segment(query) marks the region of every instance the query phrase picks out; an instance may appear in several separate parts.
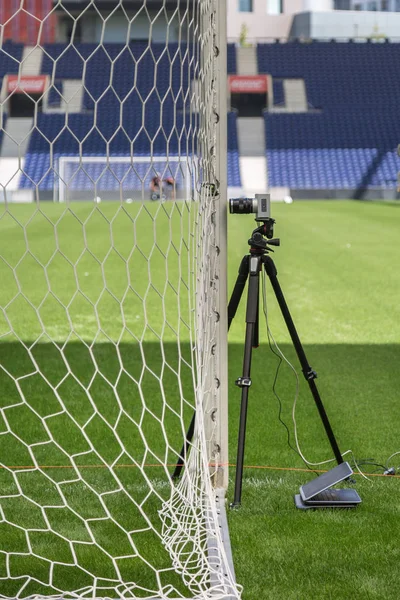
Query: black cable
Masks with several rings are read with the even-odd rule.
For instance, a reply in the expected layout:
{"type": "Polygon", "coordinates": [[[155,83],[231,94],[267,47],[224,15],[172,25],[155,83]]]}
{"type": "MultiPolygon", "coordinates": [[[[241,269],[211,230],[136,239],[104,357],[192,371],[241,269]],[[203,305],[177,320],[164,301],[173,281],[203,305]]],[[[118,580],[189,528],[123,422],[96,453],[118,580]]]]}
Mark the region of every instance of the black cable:
{"type": "MultiPolygon", "coordinates": [[[[313,469],[303,457],[297,448],[292,445],[290,431],[282,416],[283,406],[282,401],[276,389],[281,366],[284,360],[281,354],[277,351],[272,343],[268,324],[266,300],[266,280],[264,275],[263,283],[264,285],[264,295],[263,295],[265,319],[266,319],[267,333],[268,342],[270,350],[279,361],[276,370],[272,389],[273,393],[277,400],[279,408],[278,413],[278,420],[286,430],[287,438],[287,443],[290,449],[296,453],[302,460],[308,469],[316,475],[319,475],[315,469],[313,469]]],[[[353,470],[363,466],[374,466],[378,468],[373,473],[382,472],[387,475],[395,474],[395,469],[391,474],[387,465],[384,465],[378,462],[373,458],[364,458],[364,459],[352,461],[351,466],[353,470]]]]}
{"type": "Polygon", "coordinates": [[[372,472],[374,473],[378,473],[380,471],[386,472],[387,468],[386,466],[380,463],[375,462],[375,461],[372,457],[371,459],[367,458],[369,459],[363,459],[359,461],[355,460],[353,464],[351,465],[354,470],[358,467],[365,466],[374,466],[379,468],[372,472]]]}
{"type": "Polygon", "coordinates": [[[297,449],[292,445],[290,435],[290,431],[284,420],[282,418],[283,405],[279,395],[276,390],[276,386],[278,379],[280,370],[283,360],[281,356],[276,351],[273,347],[271,343],[269,332],[268,333],[268,339],[269,347],[272,353],[278,358],[279,362],[276,369],[272,390],[274,395],[278,401],[279,407],[278,415],[278,419],[285,429],[287,434],[287,441],[289,448],[298,454],[298,456],[301,456],[297,449]]]}

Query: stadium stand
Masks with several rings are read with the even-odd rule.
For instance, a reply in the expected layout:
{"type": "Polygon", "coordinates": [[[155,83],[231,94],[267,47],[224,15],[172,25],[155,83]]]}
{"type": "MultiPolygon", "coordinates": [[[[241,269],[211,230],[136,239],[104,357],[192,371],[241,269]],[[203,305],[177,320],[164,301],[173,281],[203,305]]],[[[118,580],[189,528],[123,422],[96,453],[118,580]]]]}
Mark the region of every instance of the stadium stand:
{"type": "Polygon", "coordinates": [[[18,43],[14,43],[8,40],[6,40],[0,48],[0,83],[5,74],[18,74],[19,64],[22,59],[23,51],[23,44],[18,43]]]}
{"type": "Polygon", "coordinates": [[[227,70],[228,74],[236,74],[237,72],[236,51],[236,45],[232,43],[228,43],[227,48],[227,70]]]}
{"type": "MultiPolygon", "coordinates": [[[[172,156],[189,149],[191,132],[196,126],[197,116],[190,111],[189,77],[194,78],[190,65],[180,58],[185,56],[186,47],[170,43],[166,53],[164,45],[153,44],[150,49],[144,42],[132,42],[128,48],[121,44],[105,44],[103,48],[92,44],[79,44],[74,47],[61,44],[46,45],[41,73],[47,74],[56,82],[51,93],[51,100],[55,101],[64,79],[84,79],[85,90],[82,114],[70,114],[66,120],[66,114],[38,114],[37,126],[31,136],[25,163],[25,174],[21,177],[20,188],[32,189],[38,184],[40,190],[52,191],[54,183],[54,173],[60,156],[79,156],[79,142],[83,142],[84,156],[129,156],[132,152],[137,156],[149,156],[151,143],[155,155],[162,156],[168,154],[172,156]],[[49,142],[53,142],[53,151],[51,154],[49,142]],[[94,130],[94,108],[96,110],[94,130]]],[[[228,173],[230,185],[240,187],[239,157],[235,115],[231,112],[228,116],[228,173]]],[[[118,189],[118,176],[102,180],[113,189],[118,189]]],[[[125,181],[126,186],[133,185],[136,174],[131,174],[125,181]]],[[[92,185],[91,178],[87,177],[88,186],[92,185]]],[[[232,69],[236,67],[231,56],[232,69]]],[[[95,171],[100,167],[92,165],[95,171]]],[[[75,181],[82,183],[82,178],[75,181]]]]}
{"type": "Polygon", "coordinates": [[[68,45],[64,43],[56,43],[52,44],[45,44],[42,63],[41,72],[52,77],[52,79],[82,79],[84,66],[84,62],[99,46],[95,44],[82,44],[68,45]]]}
{"type": "Polygon", "coordinates": [[[239,159],[239,152],[237,130],[237,117],[235,112],[228,112],[228,119],[227,131],[228,139],[228,185],[231,187],[241,187],[241,181],[239,159]]]}
{"type": "MultiPolygon", "coordinates": [[[[0,48],[0,91],[2,87],[3,77],[7,74],[18,74],[19,64],[22,59],[23,51],[23,44],[16,43],[6,40],[0,48]]],[[[0,137],[0,149],[2,144],[3,134],[6,127],[6,121],[7,115],[1,110],[0,137]]]]}
{"type": "Polygon", "coordinates": [[[361,197],[367,189],[377,187],[395,189],[397,169],[395,149],[400,139],[400,127],[397,117],[397,101],[400,91],[400,79],[398,75],[398,58],[400,54],[400,43],[316,42],[308,43],[294,42],[284,43],[260,44],[257,48],[259,71],[280,78],[301,78],[305,81],[310,112],[305,114],[266,114],[265,119],[270,185],[297,188],[348,188],[353,190],[356,197],[361,197]]]}
{"type": "MultiPolygon", "coordinates": [[[[186,151],[187,137],[181,135],[184,129],[188,132],[191,121],[189,116],[185,121],[182,115],[165,114],[162,123],[163,127],[161,132],[159,112],[152,115],[151,110],[146,119],[146,132],[142,127],[142,115],[135,110],[126,109],[123,114],[122,128],[120,125],[120,114],[111,112],[108,119],[99,119],[96,129],[93,129],[93,116],[89,114],[75,114],[68,116],[68,126],[64,114],[41,114],[38,118],[37,128],[32,134],[25,162],[25,174],[21,177],[20,188],[30,189],[38,185],[40,190],[52,191],[54,183],[54,173],[60,156],[79,156],[79,144],[82,143],[84,156],[129,156],[132,149],[135,156],[148,156],[150,148],[149,134],[153,139],[154,155],[164,156],[168,153],[173,156],[186,151]],[[53,152],[51,155],[49,141],[53,143],[53,152]],[[129,138],[134,140],[132,147],[129,138]]],[[[239,157],[235,113],[228,113],[228,170],[230,185],[240,187],[239,157]]],[[[111,187],[105,189],[118,190],[118,176],[103,180],[102,184],[110,183],[111,187]]],[[[126,187],[133,186],[136,176],[132,173],[125,183],[126,187]]],[[[92,185],[88,176],[87,185],[92,185]]],[[[98,178],[93,172],[93,180],[98,178]]],[[[150,173],[146,180],[149,184],[150,173]]],[[[99,167],[92,167],[95,171],[99,167]]]]}
{"type": "MultiPolygon", "coordinates": [[[[270,186],[303,190],[348,189],[358,197],[371,188],[394,189],[396,185],[397,167],[396,147],[400,139],[400,125],[397,119],[397,101],[400,91],[398,72],[399,43],[314,41],[310,43],[294,42],[258,44],[257,51],[259,73],[272,74],[274,91],[274,106],[283,107],[285,102],[283,79],[304,78],[309,106],[309,113],[264,113],[270,186]]],[[[163,45],[154,44],[149,48],[141,41],[130,43],[128,48],[122,44],[78,44],[71,46],[64,44],[46,44],[44,49],[41,73],[51,76],[48,107],[59,107],[64,81],[70,79],[83,81],[85,89],[80,113],[70,115],[67,123],[65,114],[38,114],[38,127],[31,136],[25,163],[26,176],[21,177],[21,187],[32,189],[38,182],[40,189],[50,190],[53,184],[51,169],[56,167],[56,162],[50,163],[50,146],[38,130],[54,141],[54,160],[63,155],[75,156],[79,153],[77,140],[84,140],[84,152],[88,155],[130,155],[131,148],[127,140],[132,136],[134,152],[141,156],[148,154],[150,141],[142,125],[154,140],[155,152],[160,156],[170,152],[172,156],[183,150],[182,133],[195,125],[195,117],[190,115],[188,80],[197,76],[181,57],[185,57],[186,45],[170,43],[166,51],[163,45]],[[88,133],[93,126],[93,117],[95,108],[97,132],[88,133]]],[[[236,118],[235,113],[228,113],[228,185],[241,186],[236,118]]],[[[23,45],[6,41],[0,51],[0,81],[6,73],[16,74],[23,54],[23,45]]],[[[228,43],[228,73],[236,73],[236,46],[228,43]]]]}

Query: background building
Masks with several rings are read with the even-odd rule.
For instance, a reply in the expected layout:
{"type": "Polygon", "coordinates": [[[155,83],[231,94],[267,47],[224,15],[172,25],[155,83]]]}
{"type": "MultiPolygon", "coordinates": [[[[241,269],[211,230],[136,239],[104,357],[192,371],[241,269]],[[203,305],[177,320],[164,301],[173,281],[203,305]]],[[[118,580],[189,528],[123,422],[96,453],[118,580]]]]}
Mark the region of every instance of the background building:
{"type": "Polygon", "coordinates": [[[400,0],[351,0],[348,2],[350,10],[375,11],[385,11],[400,12],[400,0]]]}
{"type": "Polygon", "coordinates": [[[355,37],[398,37],[400,29],[400,16],[391,12],[400,12],[400,0],[377,0],[371,1],[349,0],[230,0],[228,4],[228,39],[239,41],[244,44],[269,38],[332,38],[355,37]]]}

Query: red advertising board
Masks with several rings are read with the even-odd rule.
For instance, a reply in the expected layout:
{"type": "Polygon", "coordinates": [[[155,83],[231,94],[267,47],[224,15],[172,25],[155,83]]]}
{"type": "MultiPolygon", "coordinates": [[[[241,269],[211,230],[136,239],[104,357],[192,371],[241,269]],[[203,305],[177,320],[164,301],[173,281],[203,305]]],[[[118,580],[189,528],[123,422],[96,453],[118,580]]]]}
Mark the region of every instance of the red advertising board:
{"type": "Polygon", "coordinates": [[[41,94],[45,91],[47,86],[46,83],[47,77],[43,75],[41,76],[24,76],[18,77],[18,75],[8,75],[8,94],[13,92],[18,93],[37,94],[41,94]]]}
{"type": "Polygon", "coordinates": [[[248,76],[233,75],[229,77],[229,88],[231,93],[266,93],[268,89],[267,75],[248,76]]]}

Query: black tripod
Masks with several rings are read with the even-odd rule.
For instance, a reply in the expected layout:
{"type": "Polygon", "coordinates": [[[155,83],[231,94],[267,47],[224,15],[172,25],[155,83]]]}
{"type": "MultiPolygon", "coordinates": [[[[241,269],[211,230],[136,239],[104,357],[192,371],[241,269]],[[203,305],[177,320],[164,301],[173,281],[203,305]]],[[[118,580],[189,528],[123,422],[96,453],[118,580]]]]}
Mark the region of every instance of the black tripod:
{"type": "Polygon", "coordinates": [[[234,318],[243,293],[246,282],[249,279],[246,312],[246,328],[242,376],[235,381],[236,385],[241,388],[241,403],[234,497],[231,507],[239,507],[241,499],[245,441],[249,389],[251,385],[251,371],[252,349],[258,346],[259,330],[259,300],[260,274],[263,267],[269,278],[292,341],[301,365],[304,376],[308,383],[336,460],[340,464],[343,460],[315,382],[317,375],[309,364],[291,316],[281,288],[277,278],[277,270],[273,261],[267,252],[274,251],[267,246],[279,246],[281,242],[277,239],[265,239],[272,236],[273,219],[265,219],[261,225],[253,231],[252,237],[249,239],[250,251],[242,260],[237,278],[228,307],[228,328],[234,318]]]}
{"type": "MultiPolygon", "coordinates": [[[[304,376],[308,383],[336,460],[340,464],[344,462],[315,382],[317,375],[309,364],[292,319],[277,277],[277,270],[272,259],[268,254],[272,249],[267,246],[280,246],[280,240],[272,239],[274,220],[270,218],[258,219],[262,224],[254,230],[249,240],[250,250],[242,259],[234,288],[228,306],[228,330],[236,314],[247,280],[249,280],[246,313],[246,328],[242,376],[237,379],[235,384],[242,389],[238,442],[234,498],[231,507],[240,507],[241,499],[248,400],[249,391],[251,384],[251,371],[252,349],[258,347],[259,335],[259,302],[260,274],[263,266],[269,278],[301,365],[304,376]]],[[[175,479],[179,477],[193,437],[195,424],[195,413],[191,421],[179,458],[172,477],[175,479]]]]}

